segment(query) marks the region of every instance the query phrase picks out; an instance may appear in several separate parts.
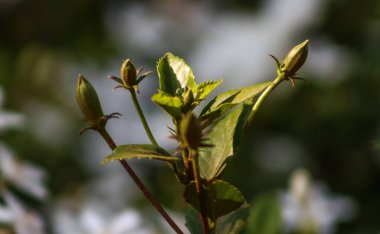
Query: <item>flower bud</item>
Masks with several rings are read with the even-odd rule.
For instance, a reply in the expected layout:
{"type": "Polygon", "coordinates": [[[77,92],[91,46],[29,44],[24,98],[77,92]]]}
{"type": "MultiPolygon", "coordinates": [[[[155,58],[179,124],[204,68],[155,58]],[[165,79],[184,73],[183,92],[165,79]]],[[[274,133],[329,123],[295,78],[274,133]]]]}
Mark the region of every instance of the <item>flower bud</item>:
{"type": "Polygon", "coordinates": [[[202,145],[202,129],[201,124],[198,118],[194,115],[190,113],[188,114],[183,116],[183,118],[181,119],[179,131],[181,140],[183,144],[183,146],[188,147],[192,149],[195,149],[202,145]]]}
{"type": "Polygon", "coordinates": [[[126,87],[132,87],[136,85],[137,83],[137,75],[135,67],[128,58],[123,63],[121,67],[121,75],[123,82],[126,87]]]}
{"type": "Polygon", "coordinates": [[[105,117],[104,116],[99,100],[98,96],[94,88],[82,75],[78,75],[77,85],[76,90],[76,96],[77,102],[83,115],[86,122],[91,128],[94,127],[94,128],[98,127],[101,118],[105,117]]]}
{"type": "Polygon", "coordinates": [[[292,48],[283,61],[282,70],[283,71],[287,72],[287,76],[292,76],[296,74],[296,73],[302,66],[306,60],[308,52],[308,40],[305,40],[305,41],[298,45],[292,48]]]}

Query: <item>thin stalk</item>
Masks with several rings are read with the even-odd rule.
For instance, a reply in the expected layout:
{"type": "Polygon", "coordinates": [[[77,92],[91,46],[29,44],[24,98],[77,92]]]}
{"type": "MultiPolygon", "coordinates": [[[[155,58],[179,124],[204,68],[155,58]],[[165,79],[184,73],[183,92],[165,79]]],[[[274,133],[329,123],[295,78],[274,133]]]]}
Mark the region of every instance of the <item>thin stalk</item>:
{"type": "Polygon", "coordinates": [[[267,96],[285,79],[285,74],[282,72],[278,72],[278,74],[276,78],[272,83],[272,84],[267,87],[260,96],[253,107],[248,118],[247,127],[247,129],[251,127],[253,122],[254,116],[255,118],[256,113],[267,96]]]}
{"type": "MultiPolygon", "coordinates": [[[[145,196],[151,203],[161,215],[174,230],[177,234],[184,234],[181,230],[169,215],[162,207],[157,201],[146,187],[142,181],[130,166],[127,162],[126,160],[119,160],[119,161],[123,167],[127,172],[135,183],[143,193],[145,196]]],[[[97,130],[107,143],[111,149],[112,150],[113,150],[117,147],[115,143],[111,137],[108,133],[105,128],[102,128],[97,130]]]]}
{"type": "Polygon", "coordinates": [[[140,119],[147,134],[150,140],[153,145],[158,146],[158,144],[155,139],[152,133],[146,120],[140,105],[138,101],[136,95],[136,91],[133,89],[131,89],[129,90],[135,107],[140,119]]]}
{"type": "Polygon", "coordinates": [[[210,232],[210,228],[208,218],[206,213],[205,204],[205,196],[203,188],[199,169],[198,158],[198,152],[197,150],[189,149],[190,151],[192,166],[196,189],[199,199],[201,217],[203,224],[203,233],[205,234],[209,234],[210,232]]]}

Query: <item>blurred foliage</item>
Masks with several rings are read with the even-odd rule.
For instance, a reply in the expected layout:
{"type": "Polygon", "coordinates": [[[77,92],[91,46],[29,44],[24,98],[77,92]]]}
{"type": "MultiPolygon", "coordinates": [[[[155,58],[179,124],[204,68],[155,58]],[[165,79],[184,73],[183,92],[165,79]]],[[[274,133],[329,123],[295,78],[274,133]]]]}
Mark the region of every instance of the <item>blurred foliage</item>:
{"type": "MultiPolygon", "coordinates": [[[[260,147],[262,136],[288,135],[301,144],[305,153],[305,160],[299,164],[308,168],[315,177],[327,183],[333,191],[351,196],[358,202],[360,209],[356,220],[339,226],[339,233],[374,233],[380,230],[377,213],[380,208],[380,167],[379,152],[373,145],[374,140],[379,139],[380,117],[380,70],[379,66],[380,60],[379,46],[380,36],[380,2],[375,0],[355,1],[338,1],[325,1],[326,11],[305,34],[310,39],[323,37],[345,48],[353,57],[346,78],[331,85],[309,74],[301,74],[309,81],[305,84],[299,81],[294,89],[284,84],[267,100],[257,115],[257,119],[239,155],[231,160],[231,165],[224,175],[224,179],[239,187],[249,200],[266,191],[285,186],[289,172],[277,172],[269,171],[258,162],[256,149],[260,147]],[[241,180],[243,173],[246,179],[241,180]]],[[[81,150],[76,137],[81,126],[75,109],[66,97],[68,91],[63,89],[66,77],[64,77],[67,60],[73,63],[84,62],[101,64],[114,55],[117,50],[104,25],[104,11],[110,4],[121,1],[82,0],[56,1],[38,0],[36,1],[17,1],[12,4],[1,6],[0,13],[0,84],[6,93],[5,108],[31,113],[41,104],[61,110],[68,121],[74,123],[69,129],[67,134],[74,137],[62,139],[60,146],[50,145],[34,136],[30,131],[20,130],[12,130],[0,134],[1,140],[7,143],[20,156],[39,163],[50,175],[50,190],[56,195],[72,190],[91,177],[90,172],[86,171],[80,159],[81,150]]],[[[152,185],[155,194],[162,194],[161,199],[170,207],[178,207],[182,202],[176,200],[177,191],[182,188],[174,186],[159,186],[163,184],[175,184],[174,179],[165,168],[151,166],[147,177],[152,185]]],[[[256,12],[260,10],[261,1],[227,1],[217,7],[225,12],[230,9],[256,12]]]]}
{"type": "MultiPolygon", "coordinates": [[[[0,12],[0,83],[5,92],[5,107],[25,113],[34,112],[48,108],[57,110],[66,114],[61,118],[66,118],[73,123],[78,122],[72,105],[66,97],[67,93],[65,86],[65,71],[68,61],[79,61],[86,60],[95,62],[103,60],[113,53],[114,49],[107,37],[103,21],[103,10],[106,5],[106,1],[67,1],[63,2],[39,0],[40,1],[16,1],[12,3],[4,3],[0,12]]],[[[81,154],[78,146],[69,139],[60,142],[60,147],[50,145],[39,139],[31,132],[23,130],[8,131],[0,136],[20,157],[24,157],[31,161],[37,162],[46,169],[51,178],[49,182],[52,193],[61,193],[69,188],[78,186],[87,176],[80,161],[77,157],[81,154]]],[[[80,125],[68,126],[70,134],[76,136],[80,125]]],[[[61,134],[57,132],[57,139],[61,134]]]]}

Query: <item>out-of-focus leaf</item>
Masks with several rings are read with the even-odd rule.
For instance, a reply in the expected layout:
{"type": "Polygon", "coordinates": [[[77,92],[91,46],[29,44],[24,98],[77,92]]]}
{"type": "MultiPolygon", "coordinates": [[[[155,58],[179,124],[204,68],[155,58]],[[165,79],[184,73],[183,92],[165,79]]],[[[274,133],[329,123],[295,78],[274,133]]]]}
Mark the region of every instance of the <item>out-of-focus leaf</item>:
{"type": "MultiPolygon", "coordinates": [[[[204,190],[205,194],[205,199],[204,203],[207,214],[208,217],[214,220],[235,210],[241,206],[246,202],[244,197],[239,190],[230,184],[224,181],[220,180],[215,180],[204,190]]],[[[196,191],[195,185],[194,181],[186,187],[184,194],[185,201],[189,204],[196,210],[200,213],[200,205],[198,195],[196,191]]]]}
{"type": "Polygon", "coordinates": [[[207,136],[210,140],[207,142],[215,146],[203,149],[200,152],[199,158],[200,172],[202,177],[209,181],[219,176],[225,167],[225,163],[226,159],[232,156],[236,153],[239,146],[241,142],[243,134],[243,130],[252,107],[249,105],[243,104],[236,108],[232,110],[222,119],[216,123],[213,127],[211,131],[207,136]]]}
{"type": "Polygon", "coordinates": [[[170,95],[175,96],[176,92],[178,89],[187,87],[193,89],[195,86],[195,82],[193,73],[191,68],[187,65],[183,59],[177,57],[170,53],[166,53],[162,58],[160,58],[157,65],[157,69],[159,81],[159,86],[160,90],[170,95]]]}
{"type": "Polygon", "coordinates": [[[189,208],[186,212],[185,218],[186,220],[185,226],[187,227],[191,234],[199,234],[203,233],[203,227],[201,221],[200,216],[198,212],[192,208],[189,208]]]}
{"type": "Polygon", "coordinates": [[[180,97],[175,96],[171,96],[165,93],[161,92],[154,94],[151,99],[173,118],[179,118],[181,115],[181,109],[183,104],[180,97]]]}
{"type": "Polygon", "coordinates": [[[243,229],[246,225],[246,221],[249,216],[249,206],[248,204],[244,204],[239,208],[232,212],[226,215],[221,217],[217,220],[216,229],[216,234],[239,234],[243,229]]]}
{"type": "Polygon", "coordinates": [[[131,159],[135,158],[142,159],[153,159],[171,162],[178,160],[178,158],[172,156],[167,152],[163,149],[157,146],[152,145],[148,144],[129,144],[127,145],[121,145],[114,149],[113,153],[107,156],[101,163],[104,164],[114,160],[131,159]]]}
{"type": "Polygon", "coordinates": [[[271,193],[267,194],[264,194],[257,197],[251,204],[250,215],[247,222],[246,233],[275,234],[281,233],[281,223],[280,208],[280,204],[279,197],[277,193],[271,193]]]}

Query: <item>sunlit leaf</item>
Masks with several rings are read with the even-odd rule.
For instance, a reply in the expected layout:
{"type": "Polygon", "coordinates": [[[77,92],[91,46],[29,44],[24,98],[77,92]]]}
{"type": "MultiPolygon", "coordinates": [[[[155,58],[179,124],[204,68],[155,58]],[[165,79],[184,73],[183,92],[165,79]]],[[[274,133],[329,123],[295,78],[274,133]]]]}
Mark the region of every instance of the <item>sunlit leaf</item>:
{"type": "Polygon", "coordinates": [[[131,159],[137,158],[140,159],[151,159],[160,160],[164,161],[171,162],[178,160],[178,158],[172,156],[167,152],[163,149],[157,146],[152,145],[148,144],[130,144],[126,145],[121,145],[117,147],[113,150],[113,153],[107,156],[101,163],[104,164],[114,160],[131,159]]]}
{"type": "Polygon", "coordinates": [[[202,111],[200,117],[201,117],[220,108],[225,104],[232,104],[231,107],[234,105],[249,101],[252,101],[253,98],[259,94],[268,86],[273,82],[265,82],[242,88],[228,91],[218,95],[212,100],[208,103],[202,111]]]}
{"type": "Polygon", "coordinates": [[[181,116],[181,109],[183,104],[180,98],[176,96],[171,96],[162,92],[161,92],[154,94],[151,99],[173,118],[177,118],[181,116]]]}
{"type": "Polygon", "coordinates": [[[218,177],[225,167],[225,163],[226,159],[232,156],[236,153],[239,146],[241,142],[245,125],[251,109],[250,105],[243,104],[237,107],[226,114],[224,118],[223,118],[214,125],[211,131],[206,137],[210,140],[207,142],[215,146],[209,148],[201,149],[199,159],[200,170],[201,176],[207,180],[211,180],[218,177]]]}
{"type": "Polygon", "coordinates": [[[195,87],[195,83],[194,76],[192,70],[186,63],[184,60],[170,53],[166,53],[163,57],[158,60],[157,69],[159,81],[159,86],[160,90],[170,95],[175,96],[176,92],[178,89],[187,87],[192,89],[195,87]]]}
{"type": "Polygon", "coordinates": [[[203,82],[197,85],[195,91],[193,92],[197,95],[195,95],[195,99],[197,99],[197,100],[206,98],[206,96],[210,93],[224,81],[222,80],[218,80],[214,81],[209,81],[203,82]]]}

